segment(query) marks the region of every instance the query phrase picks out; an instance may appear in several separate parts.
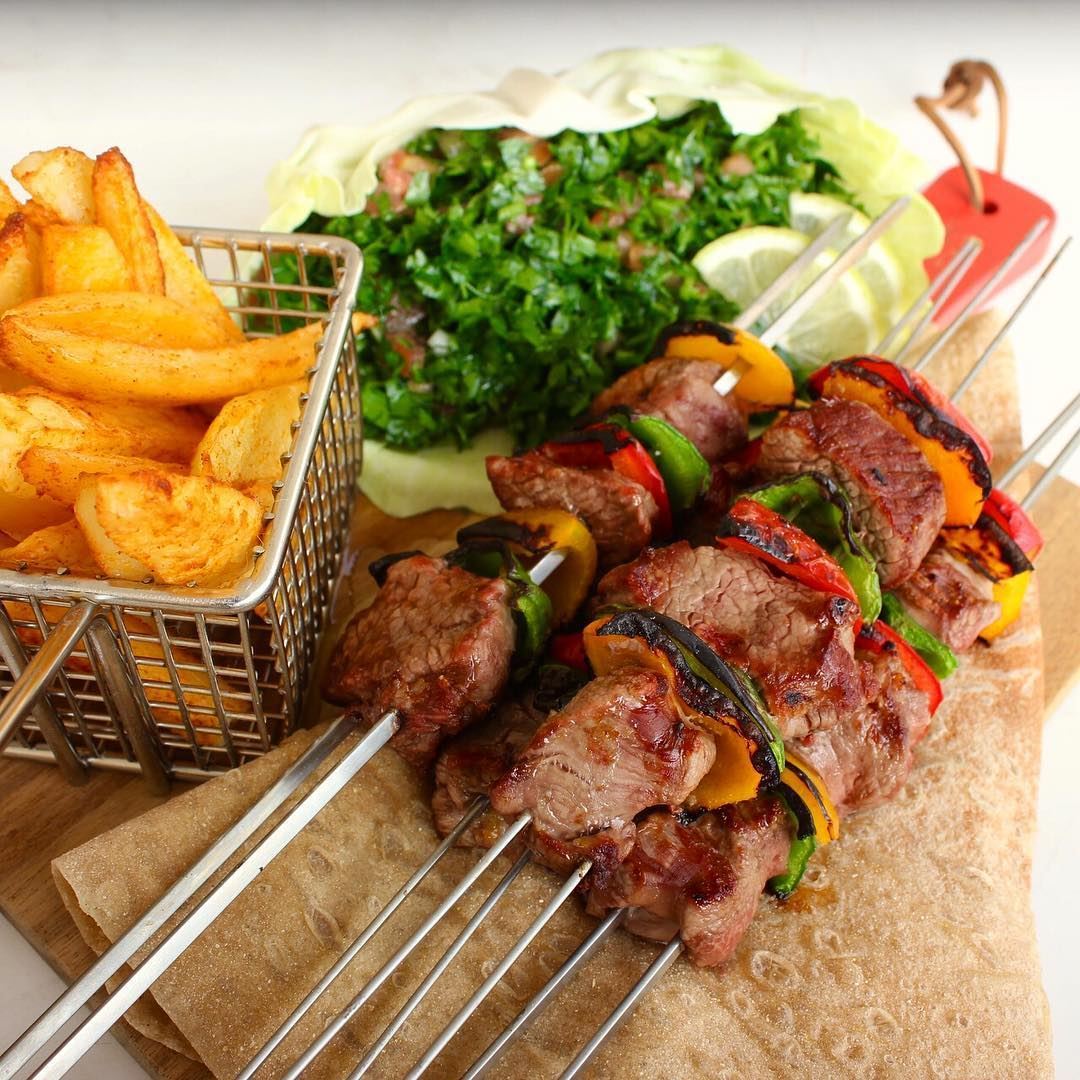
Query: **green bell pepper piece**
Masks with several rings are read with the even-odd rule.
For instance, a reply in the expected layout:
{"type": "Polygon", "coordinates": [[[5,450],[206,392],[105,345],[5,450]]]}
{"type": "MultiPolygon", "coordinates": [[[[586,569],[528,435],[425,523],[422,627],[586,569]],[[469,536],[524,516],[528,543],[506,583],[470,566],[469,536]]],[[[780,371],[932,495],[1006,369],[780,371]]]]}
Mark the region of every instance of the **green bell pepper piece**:
{"type": "Polygon", "coordinates": [[[871,623],[877,619],[881,610],[881,592],[875,561],[852,528],[850,509],[846,499],[834,484],[815,474],[806,473],[785,481],[779,481],[748,491],[743,494],[775,511],[800,528],[822,546],[842,568],[858,598],[864,622],[871,623]]]}
{"type": "Polygon", "coordinates": [[[788,899],[798,886],[805,872],[810,858],[817,848],[818,842],[813,835],[793,840],[789,852],[787,869],[781,874],[768,880],[768,889],[780,899],[788,899]]]}
{"type": "Polygon", "coordinates": [[[532,580],[527,571],[516,560],[507,577],[516,591],[513,613],[517,629],[515,657],[520,667],[527,669],[544,654],[551,629],[552,611],[551,601],[546,592],[532,580]]]}
{"type": "Polygon", "coordinates": [[[634,415],[624,410],[617,410],[608,418],[630,432],[649,452],[662,476],[672,511],[676,513],[687,510],[693,506],[709,485],[711,474],[709,465],[693,442],[671,425],[658,417],[646,415],[634,415]]]}
{"type": "Polygon", "coordinates": [[[896,594],[886,593],[883,598],[882,607],[882,619],[912,646],[939,679],[946,678],[956,671],[959,661],[951,648],[909,616],[896,594]]]}

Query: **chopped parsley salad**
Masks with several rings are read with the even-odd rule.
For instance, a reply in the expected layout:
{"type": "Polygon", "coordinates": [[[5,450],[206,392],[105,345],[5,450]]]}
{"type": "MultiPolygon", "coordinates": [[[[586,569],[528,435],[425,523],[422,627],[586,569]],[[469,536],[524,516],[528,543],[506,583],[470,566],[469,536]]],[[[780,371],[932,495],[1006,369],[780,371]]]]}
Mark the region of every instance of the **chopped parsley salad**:
{"type": "Polygon", "coordinates": [[[731,319],[738,309],[704,283],[689,260],[715,237],[749,225],[788,225],[788,199],[793,192],[815,192],[855,201],[794,111],[757,135],[735,134],[716,105],[703,102],[677,118],[652,120],[621,131],[586,135],[570,129],[544,140],[516,131],[431,130],[384,159],[365,213],[326,219],[314,215],[301,229],[343,236],[359,244],[366,259],[358,306],[380,317],[380,327],[359,342],[366,434],[396,448],[416,450],[447,442],[465,446],[483,429],[506,426],[520,445],[531,445],[567,426],[616,375],[646,360],[659,328],[682,318],[731,319]]]}

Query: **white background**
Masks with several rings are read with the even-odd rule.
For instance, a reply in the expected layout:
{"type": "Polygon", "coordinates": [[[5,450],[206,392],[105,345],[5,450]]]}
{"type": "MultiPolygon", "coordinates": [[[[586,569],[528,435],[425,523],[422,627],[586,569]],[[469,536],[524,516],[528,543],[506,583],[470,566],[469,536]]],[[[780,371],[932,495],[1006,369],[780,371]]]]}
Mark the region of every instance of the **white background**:
{"type": "MultiPolygon", "coordinates": [[[[415,94],[488,88],[516,65],[555,71],[614,47],[729,43],[810,89],[853,98],[928,160],[936,173],[952,163],[940,138],[910,102],[913,94],[935,92],[952,60],[984,57],[997,63],[1013,96],[1008,175],[1046,197],[1059,211],[1062,232],[1080,223],[1080,81],[1075,54],[1080,43],[1080,5],[1061,3],[720,3],[514,3],[264,3],[0,4],[0,163],[13,163],[29,150],[67,143],[95,153],[117,143],[134,163],[142,191],[175,223],[255,227],[268,211],[262,182],[273,164],[291,152],[305,127],[318,122],[358,123],[376,118],[415,94]]],[[[1074,693],[1047,723],[1034,889],[1047,988],[1054,1012],[1056,1055],[1061,1076],[1076,1075],[1080,1051],[1080,923],[1073,914],[1080,883],[1075,837],[1080,806],[1074,763],[1080,751],[1080,694],[1074,693]]],[[[1080,294],[1080,251],[1074,251],[1057,271],[1013,336],[1023,365],[1022,416],[1029,438],[1080,388],[1077,298],[1080,294]]],[[[0,920],[0,1045],[5,1045],[59,991],[60,984],[9,925],[0,920]]],[[[115,1044],[103,1044],[74,1075],[123,1079],[143,1074],[115,1044]]],[[[981,122],[956,121],[983,165],[992,165],[993,123],[989,100],[981,122]]]]}

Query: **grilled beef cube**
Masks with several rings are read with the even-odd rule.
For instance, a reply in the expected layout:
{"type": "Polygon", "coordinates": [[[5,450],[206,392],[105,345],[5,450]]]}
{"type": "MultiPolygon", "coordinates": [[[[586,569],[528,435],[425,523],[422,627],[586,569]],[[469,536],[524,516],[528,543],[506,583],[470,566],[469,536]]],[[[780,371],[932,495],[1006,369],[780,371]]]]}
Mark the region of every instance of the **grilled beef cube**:
{"type": "Polygon", "coordinates": [[[612,470],[582,469],[561,466],[537,450],[511,457],[490,456],[486,460],[487,474],[497,499],[506,510],[539,507],[557,507],[578,515],[588,526],[597,544],[601,566],[611,566],[633,557],[650,541],[658,512],[654,498],[644,487],[612,470]]]}
{"type": "Polygon", "coordinates": [[[789,816],[779,798],[764,796],[703,815],[693,822],[664,811],[654,812],[638,824],[635,847],[602,888],[592,887],[588,894],[588,910],[596,916],[616,908],[630,908],[623,926],[640,936],[666,942],[679,932],[693,962],[704,967],[718,966],[730,958],[751,923],[767,880],[785,870],[793,833],[789,816]]]}
{"type": "Polygon", "coordinates": [[[932,549],[915,574],[900,586],[898,594],[910,616],[955,651],[965,651],[973,645],[980,632],[994,622],[1000,616],[1000,606],[993,598],[993,586],[991,581],[954,556],[939,544],[932,549]]]}
{"type": "Polygon", "coordinates": [[[923,454],[868,406],[858,401],[822,400],[805,410],[790,413],[768,428],[762,437],[758,469],[767,478],[811,471],[823,472],[837,482],[851,501],[853,513],[877,562],[883,586],[892,588],[913,574],[929,551],[946,518],[943,482],[923,454]]]}
{"type": "Polygon", "coordinates": [[[645,808],[661,805],[678,806],[695,788],[716,760],[712,736],[683,722],[676,711],[671,688],[660,674],[644,669],[628,668],[588,682],[563,709],[553,714],[538,730],[512,768],[491,788],[491,804],[498,813],[511,818],[529,810],[533,815],[533,848],[550,865],[576,864],[584,855],[602,862],[593,872],[602,878],[626,855],[633,843],[633,818],[645,808]]]}
{"type": "Polygon", "coordinates": [[[856,605],[842,598],[821,593],[774,573],[764,562],[748,554],[709,546],[694,548],[683,540],[664,548],[645,550],[637,559],[608,573],[598,584],[596,604],[647,607],[667,615],[690,627],[724,659],[743,668],[756,680],[784,738],[800,737],[815,729],[832,726],[842,714],[860,705],[863,700],[854,651],[854,629],[859,613],[856,605]]]}
{"type": "MultiPolygon", "coordinates": [[[[443,745],[435,766],[435,788],[432,798],[432,808],[436,827],[441,835],[446,835],[456,827],[467,809],[478,796],[487,796],[495,782],[510,769],[547,714],[525,702],[508,701],[497,708],[490,716],[443,745]]],[[[490,847],[507,826],[507,819],[489,808],[476,819],[463,835],[459,843],[463,846],[490,847]]]]}
{"type": "Polygon", "coordinates": [[[374,723],[386,710],[397,709],[403,724],[393,740],[395,748],[418,769],[426,768],[443,738],[454,734],[486,714],[505,687],[516,639],[509,585],[504,579],[483,578],[425,555],[415,555],[392,564],[373,604],[353,618],[339,640],[330,659],[323,694],[331,702],[353,706],[367,723],[374,723]]]}
{"type": "Polygon", "coordinates": [[[893,797],[906,781],[913,764],[914,748],[928,730],[930,714],[926,695],[915,686],[899,658],[889,650],[878,655],[860,651],[859,656],[867,703],[847,716],[831,730],[816,732],[793,744],[794,748],[822,777],[839,812],[843,815],[877,806],[893,797]]]}
{"type": "Polygon", "coordinates": [[[740,448],[747,441],[747,417],[737,405],[734,396],[721,396],[712,385],[724,372],[723,366],[713,361],[681,358],[658,358],[632,369],[599,394],[592,404],[592,414],[599,417],[620,406],[667,421],[695,444],[706,460],[712,462],[740,448]]]}

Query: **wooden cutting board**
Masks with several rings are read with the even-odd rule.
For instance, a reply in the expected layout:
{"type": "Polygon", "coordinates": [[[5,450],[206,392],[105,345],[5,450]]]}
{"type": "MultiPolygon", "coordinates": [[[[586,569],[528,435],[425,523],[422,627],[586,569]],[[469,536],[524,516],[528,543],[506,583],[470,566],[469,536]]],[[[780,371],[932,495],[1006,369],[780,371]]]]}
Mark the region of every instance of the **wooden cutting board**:
{"type": "MultiPolygon", "coordinates": [[[[71,921],[52,882],[51,859],[160,803],[167,797],[150,795],[138,777],[95,769],[88,784],[80,788],[68,787],[52,767],[0,757],[0,910],[63,978],[70,981],[87,969],[94,957],[71,921]]],[[[1080,582],[1073,570],[1073,539],[1080,534],[1080,488],[1058,479],[1039,505],[1038,521],[1048,539],[1036,577],[1045,584],[1040,596],[1045,644],[1047,711],[1052,711],[1077,673],[1079,657],[1074,613],[1080,609],[1080,582]]],[[[466,516],[458,512],[438,511],[405,520],[387,518],[361,498],[355,514],[346,569],[366,559],[371,550],[444,549],[466,516]]],[[[207,1070],[120,1024],[114,1031],[130,1052],[152,1075],[168,1080],[194,1080],[210,1076],[207,1070]]],[[[335,602],[335,617],[354,609],[347,573],[335,602]]]]}

